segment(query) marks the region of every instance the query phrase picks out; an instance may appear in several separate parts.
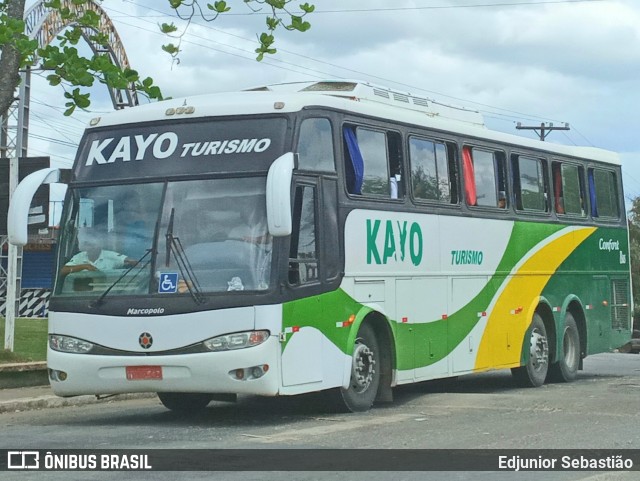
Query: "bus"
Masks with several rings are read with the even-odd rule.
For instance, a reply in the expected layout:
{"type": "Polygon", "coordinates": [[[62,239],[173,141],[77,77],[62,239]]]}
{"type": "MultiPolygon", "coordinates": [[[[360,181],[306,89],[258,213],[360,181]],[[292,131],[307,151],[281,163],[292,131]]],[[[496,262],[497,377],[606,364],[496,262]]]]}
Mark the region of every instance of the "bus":
{"type": "Polygon", "coordinates": [[[574,381],[586,355],[614,350],[632,338],[629,245],[619,158],[615,153],[590,147],[563,146],[490,130],[480,113],[364,82],[328,80],[273,85],[237,92],[173,99],[93,118],[83,135],[72,170],[44,169],[22,180],[11,200],[8,225],[11,243],[26,244],[29,201],[40,184],[60,182],[68,184],[57,249],[56,279],[49,306],[47,362],[52,389],[58,396],[151,392],[170,410],[189,411],[205,408],[211,400],[230,400],[242,394],[276,396],[330,390],[348,411],[366,411],[376,402],[391,402],[394,386],[497,369],[511,369],[518,384],[537,387],[548,381],[574,381]]]}

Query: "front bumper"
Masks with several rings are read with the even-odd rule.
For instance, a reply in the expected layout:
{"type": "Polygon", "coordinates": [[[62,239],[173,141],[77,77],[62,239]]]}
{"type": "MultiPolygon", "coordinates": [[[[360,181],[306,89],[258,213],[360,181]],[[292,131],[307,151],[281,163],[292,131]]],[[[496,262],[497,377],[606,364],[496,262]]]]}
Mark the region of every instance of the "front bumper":
{"type": "Polygon", "coordinates": [[[50,375],[51,386],[55,394],[59,396],[110,394],[142,392],[184,392],[254,394],[271,396],[279,394],[280,384],[280,344],[277,336],[272,336],[262,344],[249,348],[219,352],[159,356],[110,356],[75,354],[65,353],[48,349],[48,369],[66,373],[66,379],[61,381],[50,375]],[[127,380],[126,371],[127,366],[162,366],[162,379],[127,380]],[[261,378],[240,380],[232,374],[238,369],[244,369],[264,365],[270,366],[268,370],[261,378]]]}

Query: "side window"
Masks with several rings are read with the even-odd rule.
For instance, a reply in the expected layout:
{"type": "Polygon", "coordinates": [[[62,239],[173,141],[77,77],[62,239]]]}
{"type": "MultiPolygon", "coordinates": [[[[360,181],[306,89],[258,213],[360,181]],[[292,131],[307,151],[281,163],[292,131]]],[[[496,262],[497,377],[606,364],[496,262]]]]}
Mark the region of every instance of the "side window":
{"type": "Polygon", "coordinates": [[[347,189],[349,193],[368,196],[384,197],[395,199],[404,197],[404,190],[402,186],[402,151],[400,134],[393,132],[361,127],[345,126],[343,130],[346,157],[345,162],[347,189]]]}
{"type": "Polygon", "coordinates": [[[617,178],[615,173],[611,171],[594,168],[589,169],[589,182],[591,206],[591,212],[593,217],[601,217],[620,218],[620,211],[618,199],[617,178]]]}
{"type": "Polygon", "coordinates": [[[584,172],[583,168],[575,165],[558,162],[553,162],[552,167],[554,194],[554,206],[557,214],[564,214],[584,217],[586,214],[584,188],[584,172]]]}
{"type": "Polygon", "coordinates": [[[449,163],[448,146],[442,142],[428,140],[410,136],[409,143],[409,156],[411,168],[411,187],[414,198],[418,200],[432,200],[447,203],[452,203],[449,163]]]}
{"type": "Polygon", "coordinates": [[[318,171],[327,171],[331,172],[335,171],[334,151],[332,129],[330,121],[325,118],[311,118],[303,120],[300,129],[298,145],[298,167],[303,170],[318,171]]]}
{"type": "Polygon", "coordinates": [[[297,285],[315,282],[319,281],[318,263],[316,209],[316,188],[308,185],[298,185],[295,191],[293,221],[293,232],[291,238],[289,261],[289,284],[297,285]]]}
{"type": "Polygon", "coordinates": [[[507,206],[506,183],[506,173],[504,155],[500,152],[465,146],[463,150],[463,168],[465,184],[465,192],[468,206],[476,206],[497,207],[505,210],[507,206]]]}
{"type": "Polygon", "coordinates": [[[519,155],[514,155],[512,159],[514,168],[514,187],[516,198],[516,206],[518,210],[537,212],[548,212],[548,190],[546,170],[546,162],[542,159],[519,155]]]}

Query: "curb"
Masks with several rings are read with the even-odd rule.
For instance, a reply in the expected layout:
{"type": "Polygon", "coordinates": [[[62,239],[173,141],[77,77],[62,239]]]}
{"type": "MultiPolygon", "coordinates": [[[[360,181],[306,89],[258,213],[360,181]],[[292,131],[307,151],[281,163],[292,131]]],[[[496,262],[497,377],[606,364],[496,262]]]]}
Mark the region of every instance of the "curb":
{"type": "MultiPolygon", "coordinates": [[[[0,414],[10,412],[18,412],[48,408],[56,408],[72,406],[79,406],[93,404],[155,397],[155,393],[128,393],[122,394],[102,396],[84,395],[64,398],[51,394],[0,401],[0,414]]],[[[15,389],[45,386],[49,385],[48,371],[46,362],[30,362],[28,363],[14,363],[0,364],[0,389],[15,389]]]]}
{"type": "Polygon", "coordinates": [[[26,387],[44,386],[49,384],[47,365],[44,361],[42,362],[16,363],[0,364],[0,389],[6,389],[26,387]]]}
{"type": "Polygon", "coordinates": [[[16,399],[7,401],[0,401],[0,414],[11,412],[18,412],[48,408],[56,408],[72,406],[79,406],[137,399],[142,399],[155,397],[156,393],[133,393],[131,394],[121,394],[101,397],[90,395],[86,395],[64,398],[53,395],[16,399]]]}

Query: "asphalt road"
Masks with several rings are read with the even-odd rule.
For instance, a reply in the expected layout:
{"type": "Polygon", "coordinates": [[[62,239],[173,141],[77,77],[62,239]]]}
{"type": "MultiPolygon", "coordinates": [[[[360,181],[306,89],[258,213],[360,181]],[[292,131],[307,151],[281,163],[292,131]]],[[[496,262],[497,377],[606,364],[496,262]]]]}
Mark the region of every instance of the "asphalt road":
{"type": "MultiPolygon", "coordinates": [[[[167,410],[154,398],[0,415],[0,449],[46,449],[155,449],[178,448],[224,449],[321,448],[347,449],[351,448],[500,449],[556,449],[579,448],[604,449],[640,449],[640,354],[603,354],[587,358],[576,382],[566,384],[549,384],[537,389],[515,388],[508,370],[461,377],[455,381],[425,383],[395,389],[395,403],[376,407],[365,414],[338,413],[325,395],[309,395],[287,398],[241,397],[237,403],[213,402],[202,414],[181,416],[167,410]]],[[[299,480],[396,480],[431,479],[530,480],[537,479],[605,481],[640,480],[640,473],[607,473],[587,472],[539,473],[389,472],[375,473],[324,471],[320,472],[270,473],[247,472],[187,473],[73,473],[81,477],[70,477],[68,473],[21,473],[20,479],[192,479],[259,480],[288,478],[299,480]]],[[[0,473],[0,479],[17,479],[6,475],[15,473],[0,473]]]]}

